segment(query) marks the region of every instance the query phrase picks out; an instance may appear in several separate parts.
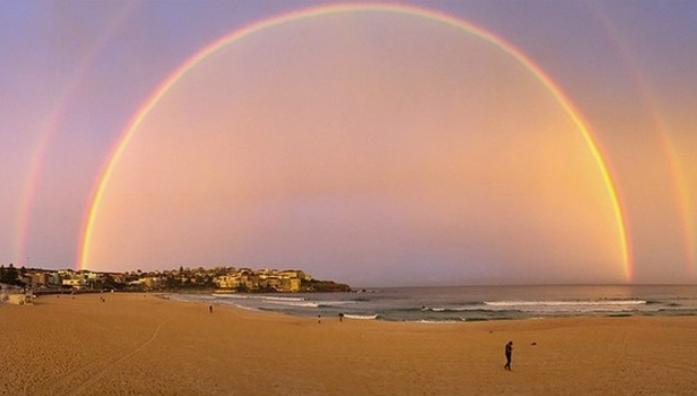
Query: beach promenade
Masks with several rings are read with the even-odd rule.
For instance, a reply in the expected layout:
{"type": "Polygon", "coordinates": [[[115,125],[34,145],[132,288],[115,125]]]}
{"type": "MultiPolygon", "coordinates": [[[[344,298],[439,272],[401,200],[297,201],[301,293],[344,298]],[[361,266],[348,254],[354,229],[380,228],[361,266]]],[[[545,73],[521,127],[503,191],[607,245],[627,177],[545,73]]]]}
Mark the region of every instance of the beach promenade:
{"type": "Polygon", "coordinates": [[[177,302],[143,294],[107,294],[103,303],[99,295],[63,296],[41,296],[34,306],[0,305],[0,395],[94,395],[101,394],[218,395],[359,395],[562,394],[695,394],[697,390],[697,317],[580,318],[437,324],[400,323],[323,318],[320,325],[315,318],[298,318],[279,314],[251,312],[217,305],[211,315],[206,304],[177,302]],[[504,371],[503,347],[507,340],[514,340],[512,372],[504,371]]]}

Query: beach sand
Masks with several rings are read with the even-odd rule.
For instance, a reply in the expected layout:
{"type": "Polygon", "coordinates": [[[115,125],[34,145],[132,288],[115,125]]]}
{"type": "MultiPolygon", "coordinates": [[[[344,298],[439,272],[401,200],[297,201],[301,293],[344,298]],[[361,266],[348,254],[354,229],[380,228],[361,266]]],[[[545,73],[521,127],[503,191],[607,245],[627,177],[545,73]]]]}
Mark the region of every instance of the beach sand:
{"type": "Polygon", "coordinates": [[[107,294],[105,303],[100,302],[100,295],[44,296],[33,306],[0,305],[0,394],[17,395],[71,394],[286,395],[359,395],[554,394],[697,394],[697,317],[580,318],[436,324],[400,323],[323,318],[321,325],[316,319],[246,311],[217,305],[211,315],[206,304],[177,302],[143,294],[107,294]],[[504,343],[514,340],[513,372],[504,371],[504,343]]]}

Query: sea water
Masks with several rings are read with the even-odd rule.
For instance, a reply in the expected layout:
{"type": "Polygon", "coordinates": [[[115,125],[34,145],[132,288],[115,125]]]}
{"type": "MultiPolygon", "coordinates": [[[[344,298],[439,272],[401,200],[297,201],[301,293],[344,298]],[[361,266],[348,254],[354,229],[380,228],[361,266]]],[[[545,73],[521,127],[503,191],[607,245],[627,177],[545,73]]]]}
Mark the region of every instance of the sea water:
{"type": "Polygon", "coordinates": [[[697,286],[463,286],[459,287],[417,287],[364,289],[359,292],[339,293],[255,294],[177,294],[170,297],[187,301],[205,301],[236,306],[244,309],[279,312],[294,315],[332,317],[337,317],[342,313],[347,320],[379,319],[393,321],[411,321],[427,323],[578,316],[691,315],[697,315],[697,286]]]}

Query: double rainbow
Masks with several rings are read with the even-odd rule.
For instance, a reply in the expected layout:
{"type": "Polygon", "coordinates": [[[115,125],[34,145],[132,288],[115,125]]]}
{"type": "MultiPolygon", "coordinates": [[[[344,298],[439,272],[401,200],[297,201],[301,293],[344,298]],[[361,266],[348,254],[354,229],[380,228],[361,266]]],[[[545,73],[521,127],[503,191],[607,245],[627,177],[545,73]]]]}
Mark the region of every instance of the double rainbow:
{"type": "Polygon", "coordinates": [[[134,3],[128,3],[112,16],[102,32],[96,39],[74,71],[65,88],[59,97],[57,104],[46,120],[39,133],[30,159],[30,163],[20,199],[20,206],[18,210],[17,228],[15,247],[15,265],[28,265],[27,249],[34,205],[39,189],[39,185],[49,149],[59,130],[68,108],[78,92],[89,70],[93,65],[98,55],[113,36],[117,32],[134,9],[134,3]]]}
{"type": "Polygon", "coordinates": [[[658,110],[658,106],[654,99],[648,84],[639,66],[627,47],[619,32],[610,18],[595,5],[589,1],[586,5],[595,17],[602,25],[608,34],[610,41],[617,50],[620,60],[628,71],[629,76],[636,87],[646,113],[653,125],[653,129],[657,132],[661,150],[668,163],[668,170],[680,224],[685,261],[687,273],[694,274],[697,270],[697,248],[694,236],[697,227],[691,215],[696,210],[688,192],[686,176],[678,159],[678,151],[675,144],[671,139],[668,126],[658,110]]]}
{"type": "Polygon", "coordinates": [[[82,231],[77,253],[77,266],[84,269],[88,265],[94,227],[104,193],[115,167],[141,124],[155,106],[184,75],[217,51],[246,37],[273,27],[302,20],[337,14],[374,12],[398,14],[428,19],[454,28],[475,36],[491,44],[515,60],[535,77],[551,94],[576,125],[599,169],[609,198],[612,204],[618,239],[621,251],[621,263],[623,275],[628,282],[631,278],[631,254],[624,214],[618,198],[617,190],[603,155],[597,143],[583,119],[556,83],[523,53],[505,40],[482,28],[455,17],[435,11],[411,6],[376,4],[342,4],[316,7],[280,15],[252,23],[218,39],[192,55],[161,82],[129,121],[128,125],[113,148],[92,193],[91,200],[83,219],[82,231]]]}

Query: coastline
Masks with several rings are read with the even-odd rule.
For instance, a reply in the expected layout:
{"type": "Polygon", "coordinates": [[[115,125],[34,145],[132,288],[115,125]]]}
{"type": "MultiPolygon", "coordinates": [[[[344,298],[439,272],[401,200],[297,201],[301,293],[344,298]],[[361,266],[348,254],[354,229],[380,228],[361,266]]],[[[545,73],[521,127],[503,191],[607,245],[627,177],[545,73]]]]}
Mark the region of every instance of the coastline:
{"type": "Polygon", "coordinates": [[[296,316],[308,317],[345,315],[353,318],[432,323],[530,319],[576,317],[676,316],[697,315],[695,289],[683,290],[672,288],[647,288],[627,290],[622,288],[596,288],[552,287],[541,290],[522,288],[502,290],[501,296],[494,296],[487,290],[482,294],[482,288],[459,287],[422,289],[410,288],[391,288],[375,289],[372,293],[364,295],[353,293],[296,293],[283,295],[258,293],[213,293],[209,294],[171,293],[172,298],[185,301],[195,300],[234,306],[244,309],[284,313],[296,316]]]}
{"type": "Polygon", "coordinates": [[[345,320],[341,324],[336,317],[317,319],[270,312],[254,312],[216,305],[211,315],[205,302],[182,302],[160,298],[153,294],[105,294],[106,303],[94,295],[40,297],[35,306],[0,306],[0,332],[5,340],[0,352],[0,370],[3,374],[0,394],[219,394],[536,394],[610,394],[662,393],[687,394],[694,393],[692,356],[697,352],[697,317],[581,317],[430,324],[368,320],[345,320]],[[503,345],[509,339],[514,341],[513,373],[503,371],[503,345]]]}

